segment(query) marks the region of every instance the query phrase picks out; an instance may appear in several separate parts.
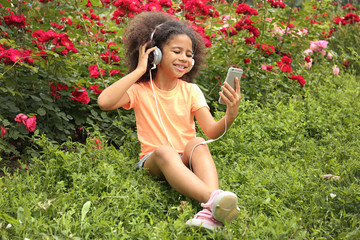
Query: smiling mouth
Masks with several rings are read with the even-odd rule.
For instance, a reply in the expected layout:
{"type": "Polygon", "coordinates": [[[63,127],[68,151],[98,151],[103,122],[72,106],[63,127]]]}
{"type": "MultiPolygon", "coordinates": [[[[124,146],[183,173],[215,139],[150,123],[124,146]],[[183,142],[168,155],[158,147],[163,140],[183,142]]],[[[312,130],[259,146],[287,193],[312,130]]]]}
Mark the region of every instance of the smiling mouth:
{"type": "Polygon", "coordinates": [[[175,67],[176,67],[180,69],[184,70],[188,67],[181,65],[176,65],[175,63],[175,67]]]}

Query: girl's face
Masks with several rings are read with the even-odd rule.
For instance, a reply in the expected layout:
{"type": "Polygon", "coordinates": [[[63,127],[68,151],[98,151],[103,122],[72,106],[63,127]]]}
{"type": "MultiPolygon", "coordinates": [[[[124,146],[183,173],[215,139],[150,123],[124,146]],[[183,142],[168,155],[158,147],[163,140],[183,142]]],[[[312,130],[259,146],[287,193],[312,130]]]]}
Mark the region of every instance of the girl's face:
{"type": "Polygon", "coordinates": [[[184,34],[174,35],[164,44],[162,52],[163,55],[162,60],[158,68],[158,74],[166,74],[170,78],[176,78],[176,79],[181,77],[185,74],[190,71],[193,59],[192,42],[188,36],[184,34]]]}

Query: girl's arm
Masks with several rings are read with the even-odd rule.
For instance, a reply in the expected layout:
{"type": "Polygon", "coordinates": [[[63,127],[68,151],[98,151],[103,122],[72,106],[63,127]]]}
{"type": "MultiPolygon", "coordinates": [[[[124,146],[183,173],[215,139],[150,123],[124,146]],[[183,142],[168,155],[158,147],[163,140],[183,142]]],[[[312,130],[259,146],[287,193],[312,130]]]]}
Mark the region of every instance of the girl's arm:
{"type": "Polygon", "coordinates": [[[98,98],[98,103],[99,107],[103,110],[113,110],[122,107],[130,101],[128,94],[125,92],[146,72],[147,66],[148,56],[156,47],[146,50],[146,44],[139,47],[139,59],[137,68],[133,71],[119,80],[114,83],[102,91],[98,98]]]}
{"type": "Polygon", "coordinates": [[[207,108],[201,108],[195,112],[195,116],[201,128],[205,134],[208,138],[213,139],[217,138],[223,134],[225,130],[225,118],[226,118],[227,130],[234,121],[238,114],[239,105],[241,98],[241,94],[239,82],[238,78],[235,78],[235,86],[234,84],[235,90],[229,84],[225,83],[222,87],[224,93],[220,92],[220,95],[224,100],[227,106],[226,115],[218,121],[215,120],[207,108]]]}

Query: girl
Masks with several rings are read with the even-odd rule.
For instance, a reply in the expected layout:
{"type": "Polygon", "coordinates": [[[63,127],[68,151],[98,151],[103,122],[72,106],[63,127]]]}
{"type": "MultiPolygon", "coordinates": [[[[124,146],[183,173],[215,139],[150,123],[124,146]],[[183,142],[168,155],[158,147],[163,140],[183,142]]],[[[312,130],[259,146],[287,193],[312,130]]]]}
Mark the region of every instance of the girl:
{"type": "Polygon", "coordinates": [[[124,37],[130,73],[108,87],[99,95],[98,104],[102,110],[112,110],[122,107],[126,109],[134,108],[137,125],[138,138],[141,144],[140,160],[137,165],[138,170],[143,168],[148,169],[149,173],[155,177],[166,180],[175,190],[184,195],[200,202],[203,209],[195,215],[193,219],[187,221],[187,225],[204,227],[210,229],[218,228],[225,222],[230,222],[238,216],[239,212],[236,195],[231,192],[219,190],[217,172],[209,150],[203,139],[196,136],[194,116],[208,138],[217,138],[223,134],[236,118],[241,97],[240,92],[239,80],[235,77],[235,89],[225,83],[220,94],[227,106],[226,116],[216,122],[210,112],[204,96],[198,86],[190,82],[198,72],[202,62],[204,46],[201,37],[186,23],[164,13],[156,12],[143,12],[135,17],[128,26],[124,37]]]}

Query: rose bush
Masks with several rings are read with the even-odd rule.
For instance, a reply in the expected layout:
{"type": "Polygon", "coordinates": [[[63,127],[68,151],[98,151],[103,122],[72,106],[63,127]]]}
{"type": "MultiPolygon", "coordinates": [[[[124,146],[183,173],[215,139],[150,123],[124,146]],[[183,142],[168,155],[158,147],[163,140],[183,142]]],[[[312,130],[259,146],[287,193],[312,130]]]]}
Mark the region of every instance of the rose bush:
{"type": "Polygon", "coordinates": [[[52,139],[61,142],[69,138],[84,141],[91,126],[96,125],[114,144],[120,144],[135,127],[133,114],[123,110],[104,112],[99,109],[96,103],[97,95],[107,86],[118,79],[128,71],[124,59],[124,49],[122,38],[127,21],[142,11],[163,11],[191,22],[193,26],[203,37],[208,52],[206,62],[196,81],[204,92],[213,110],[225,108],[216,104],[221,83],[230,65],[244,68],[244,75],[241,82],[244,99],[253,100],[263,103],[279,98],[285,100],[293,96],[300,100],[312,78],[318,68],[338,74],[344,71],[359,71],[359,18],[357,6],[349,4],[343,5],[337,1],[305,1],[300,8],[291,1],[287,5],[282,1],[267,0],[254,2],[251,6],[242,2],[184,0],[177,2],[166,0],[131,1],[121,0],[70,0],[64,1],[48,0],[30,1],[0,0],[0,101],[1,150],[6,154],[20,154],[34,131],[45,134],[52,139]],[[18,125],[13,119],[21,113],[25,113],[26,121],[20,118],[23,125],[18,125]]]}

